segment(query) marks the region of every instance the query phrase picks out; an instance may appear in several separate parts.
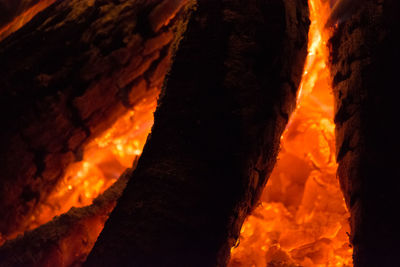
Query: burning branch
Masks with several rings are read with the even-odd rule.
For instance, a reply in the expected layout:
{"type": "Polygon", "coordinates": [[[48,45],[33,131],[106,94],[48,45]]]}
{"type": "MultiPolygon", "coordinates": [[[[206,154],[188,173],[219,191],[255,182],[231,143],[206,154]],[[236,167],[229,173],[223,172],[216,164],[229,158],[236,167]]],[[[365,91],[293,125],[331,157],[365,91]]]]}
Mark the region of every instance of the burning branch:
{"type": "Polygon", "coordinates": [[[296,104],[296,95],[306,55],[307,33],[309,24],[306,3],[302,1],[274,1],[204,0],[198,2],[197,8],[188,24],[188,30],[177,53],[165,88],[155,115],[155,124],[137,168],[88,259],[85,266],[226,266],[230,249],[236,243],[243,220],[258,202],[260,194],[275,163],[280,137],[296,104]]]}
{"type": "Polygon", "coordinates": [[[187,5],[166,4],[162,0],[146,1],[113,1],[73,0],[71,1],[59,1],[39,14],[23,28],[0,43],[0,85],[0,122],[3,128],[0,137],[0,168],[1,172],[0,187],[0,235],[6,238],[11,238],[20,232],[31,228],[33,211],[42,203],[59,183],[65,173],[67,166],[73,162],[82,159],[83,148],[109,128],[121,116],[128,113],[144,98],[155,100],[169,66],[171,52],[183,30],[186,18],[187,5]],[[164,11],[168,16],[161,18],[153,15],[164,11]]]}
{"type": "Polygon", "coordinates": [[[335,106],[336,140],[337,146],[338,174],[347,205],[351,213],[351,235],[350,240],[354,248],[354,266],[394,266],[398,264],[398,255],[400,234],[397,213],[399,206],[400,184],[400,172],[398,166],[398,156],[400,149],[400,140],[398,135],[397,124],[399,116],[398,102],[400,98],[398,67],[400,60],[399,46],[400,24],[400,2],[396,0],[373,1],[366,0],[350,19],[337,26],[330,42],[331,50],[331,61],[335,106]]]}

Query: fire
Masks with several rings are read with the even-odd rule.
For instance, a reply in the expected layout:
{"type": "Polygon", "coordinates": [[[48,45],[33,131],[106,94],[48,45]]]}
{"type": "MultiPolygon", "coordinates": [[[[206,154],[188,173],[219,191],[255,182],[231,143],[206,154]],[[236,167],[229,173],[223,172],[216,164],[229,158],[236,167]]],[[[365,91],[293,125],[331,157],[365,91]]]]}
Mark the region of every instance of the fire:
{"type": "Polygon", "coordinates": [[[349,244],[348,238],[349,226],[348,220],[349,216],[336,174],[335,147],[333,115],[333,98],[330,85],[330,75],[325,63],[328,57],[326,43],[329,37],[329,32],[323,28],[330,13],[329,1],[319,0],[309,0],[311,26],[309,34],[309,51],[301,84],[297,109],[282,137],[281,150],[277,164],[271,176],[261,199],[261,203],[247,219],[242,228],[238,246],[232,249],[230,267],[247,266],[352,266],[352,249],[349,244]]]}
{"type": "MultiPolygon", "coordinates": [[[[152,88],[147,98],[143,98],[140,103],[115,122],[113,126],[100,136],[84,147],[82,161],[71,164],[67,169],[63,178],[57,185],[57,187],[44,202],[40,203],[24,226],[17,234],[33,229],[48,222],[56,216],[65,213],[72,207],[82,207],[90,205],[95,198],[102,193],[114,183],[126,169],[131,167],[141,154],[144,145],[153,123],[153,116],[157,103],[157,99],[159,92],[159,88],[152,88]]],[[[0,41],[19,29],[27,23],[37,14],[55,2],[57,0],[41,0],[16,17],[9,23],[0,29],[0,41]]],[[[5,241],[0,237],[0,245],[5,241]]]]}
{"type": "MultiPolygon", "coordinates": [[[[228,266],[352,266],[352,251],[348,241],[348,214],[336,175],[333,111],[333,98],[331,94],[329,72],[325,64],[328,54],[326,42],[330,34],[324,30],[324,25],[330,11],[328,0],[309,0],[311,24],[309,36],[309,51],[299,95],[298,107],[282,137],[281,151],[277,165],[262,196],[261,203],[248,218],[242,228],[238,247],[232,249],[232,259],[228,266]]],[[[67,212],[72,206],[79,207],[90,205],[95,198],[115,182],[124,170],[130,167],[140,154],[153,123],[153,113],[156,107],[156,99],[159,91],[155,90],[153,95],[145,99],[117,121],[109,130],[86,146],[83,152],[83,160],[69,166],[63,179],[49,197],[35,212],[30,219],[28,228],[32,229],[49,221],[55,216],[67,212]]],[[[16,19],[0,31],[0,38],[8,33],[16,30],[36,14],[55,0],[41,1],[16,19]]]]}
{"type": "Polygon", "coordinates": [[[141,102],[123,116],[109,129],[99,137],[95,139],[85,147],[83,154],[83,160],[70,165],[67,169],[64,177],[48,198],[35,211],[28,224],[28,229],[32,229],[49,221],[55,216],[65,213],[72,207],[81,207],[90,205],[97,196],[102,193],[114,183],[126,169],[132,167],[132,163],[141,155],[143,147],[153,124],[153,113],[156,107],[158,94],[159,90],[153,90],[154,94],[149,97],[142,99],[141,102]]]}

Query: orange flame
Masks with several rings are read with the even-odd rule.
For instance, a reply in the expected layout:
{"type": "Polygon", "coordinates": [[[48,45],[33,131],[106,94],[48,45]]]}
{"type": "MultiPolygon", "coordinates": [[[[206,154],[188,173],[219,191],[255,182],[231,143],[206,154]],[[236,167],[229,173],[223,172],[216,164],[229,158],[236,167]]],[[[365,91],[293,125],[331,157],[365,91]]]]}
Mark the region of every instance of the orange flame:
{"type": "Polygon", "coordinates": [[[330,13],[329,1],[317,0],[309,0],[310,15],[309,48],[298,99],[298,106],[282,138],[281,151],[278,157],[279,159],[261,199],[261,203],[247,219],[241,230],[240,243],[238,247],[233,249],[229,267],[261,266],[352,266],[352,249],[349,244],[348,238],[349,226],[348,220],[349,216],[336,174],[337,166],[335,159],[335,150],[333,114],[333,98],[330,85],[330,74],[325,63],[329,55],[326,45],[330,33],[324,30],[324,25],[330,13]]]}

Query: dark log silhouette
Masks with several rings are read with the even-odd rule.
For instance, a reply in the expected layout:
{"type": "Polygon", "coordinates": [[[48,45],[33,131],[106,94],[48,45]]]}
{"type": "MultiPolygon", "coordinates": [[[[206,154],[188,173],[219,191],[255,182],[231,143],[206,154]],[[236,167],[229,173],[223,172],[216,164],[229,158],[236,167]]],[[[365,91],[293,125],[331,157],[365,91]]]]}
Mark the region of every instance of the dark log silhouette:
{"type": "Polygon", "coordinates": [[[87,261],[85,266],[225,266],[229,257],[230,249],[236,242],[242,223],[259,199],[260,194],[275,163],[281,135],[296,104],[296,93],[301,78],[307,45],[308,20],[307,1],[203,0],[198,2],[196,11],[189,21],[188,28],[174,61],[167,85],[163,91],[155,117],[155,124],[138,165],[125,190],[87,261]]]}
{"type": "Polygon", "coordinates": [[[400,41],[398,37],[400,33],[400,2],[395,0],[373,1],[369,0],[364,2],[354,15],[346,21],[339,24],[331,41],[331,58],[334,94],[336,99],[337,157],[339,165],[338,173],[347,204],[351,213],[351,241],[354,247],[354,266],[395,266],[398,262],[398,252],[400,248],[400,231],[397,213],[400,193],[400,170],[398,166],[398,156],[400,149],[400,141],[398,134],[400,87],[398,69],[400,58],[400,41]]]}
{"type": "Polygon", "coordinates": [[[58,182],[68,164],[79,159],[83,145],[109,127],[119,117],[135,105],[137,101],[144,97],[155,88],[160,88],[169,65],[171,53],[171,44],[175,42],[183,28],[186,17],[186,1],[137,0],[117,1],[95,0],[56,1],[57,2],[39,14],[19,31],[11,35],[0,43],[0,124],[2,128],[0,135],[0,236],[8,237],[24,227],[24,223],[33,210],[48,194],[58,182]]]}

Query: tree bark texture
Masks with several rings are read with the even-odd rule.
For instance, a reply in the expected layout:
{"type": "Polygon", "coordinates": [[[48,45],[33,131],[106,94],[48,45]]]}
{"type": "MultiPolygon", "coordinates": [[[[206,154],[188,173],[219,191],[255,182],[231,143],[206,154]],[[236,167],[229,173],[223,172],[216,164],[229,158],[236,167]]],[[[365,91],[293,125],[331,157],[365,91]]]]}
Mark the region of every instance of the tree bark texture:
{"type": "Polygon", "coordinates": [[[226,266],[230,250],[238,238],[242,223],[257,202],[275,163],[281,135],[296,104],[296,93],[301,77],[307,51],[308,14],[307,1],[203,0],[197,2],[197,7],[188,24],[188,29],[175,57],[166,87],[162,92],[155,118],[155,124],[138,165],[117,205],[89,257],[85,266],[226,266]]]}
{"type": "Polygon", "coordinates": [[[400,58],[400,38],[400,2],[393,0],[384,0],[376,1],[368,0],[363,3],[355,14],[338,26],[330,42],[333,85],[336,104],[336,113],[335,117],[337,140],[337,159],[339,164],[338,173],[348,208],[351,212],[351,242],[354,247],[354,266],[394,266],[398,264],[398,257],[400,233],[397,211],[399,206],[400,184],[400,170],[398,166],[398,156],[400,149],[400,140],[398,136],[399,107],[400,91],[398,69],[400,58]]]}
{"type": "Polygon", "coordinates": [[[65,168],[69,163],[80,159],[83,146],[110,126],[120,116],[129,110],[141,99],[160,89],[171,58],[172,44],[182,30],[187,14],[187,1],[163,0],[73,0],[57,2],[39,14],[19,31],[11,35],[0,43],[0,124],[2,128],[0,135],[0,218],[0,236],[8,237],[23,227],[23,223],[38,203],[42,201],[54,187],[62,176],[65,168]]]}

